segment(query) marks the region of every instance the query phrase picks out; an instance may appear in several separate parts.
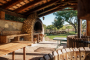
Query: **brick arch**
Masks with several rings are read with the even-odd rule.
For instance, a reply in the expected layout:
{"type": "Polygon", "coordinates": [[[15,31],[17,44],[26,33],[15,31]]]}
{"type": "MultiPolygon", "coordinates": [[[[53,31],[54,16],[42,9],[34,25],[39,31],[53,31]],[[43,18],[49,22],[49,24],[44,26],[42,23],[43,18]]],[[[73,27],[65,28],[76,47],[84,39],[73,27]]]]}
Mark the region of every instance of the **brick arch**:
{"type": "Polygon", "coordinates": [[[33,31],[34,33],[34,28],[36,23],[39,22],[41,24],[41,28],[43,31],[43,25],[42,21],[38,18],[37,18],[33,26],[33,31]]]}

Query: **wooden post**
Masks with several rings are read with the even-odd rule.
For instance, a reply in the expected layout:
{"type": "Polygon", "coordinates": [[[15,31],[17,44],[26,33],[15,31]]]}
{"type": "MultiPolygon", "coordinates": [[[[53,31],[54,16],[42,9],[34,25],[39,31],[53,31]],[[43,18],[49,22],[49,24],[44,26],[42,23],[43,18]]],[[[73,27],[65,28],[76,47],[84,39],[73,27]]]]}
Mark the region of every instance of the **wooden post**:
{"type": "Polygon", "coordinates": [[[90,28],[90,20],[85,20],[87,21],[86,25],[87,29],[86,27],[87,31],[86,29],[86,35],[89,36],[90,36],[90,30],[89,32],[90,28]]]}
{"type": "Polygon", "coordinates": [[[15,51],[13,51],[12,54],[12,60],[15,60],[15,51]]]}
{"type": "Polygon", "coordinates": [[[80,29],[82,35],[82,19],[80,19],[80,23],[81,27],[80,26],[81,31],[80,29]]]}
{"type": "Polygon", "coordinates": [[[5,12],[1,11],[0,12],[0,19],[6,20],[5,19],[5,12]]]}
{"type": "Polygon", "coordinates": [[[80,21],[82,20],[78,19],[78,38],[81,38],[81,26],[80,21]]]}
{"type": "Polygon", "coordinates": [[[26,53],[25,52],[25,46],[23,49],[23,60],[25,60],[26,53]]]}

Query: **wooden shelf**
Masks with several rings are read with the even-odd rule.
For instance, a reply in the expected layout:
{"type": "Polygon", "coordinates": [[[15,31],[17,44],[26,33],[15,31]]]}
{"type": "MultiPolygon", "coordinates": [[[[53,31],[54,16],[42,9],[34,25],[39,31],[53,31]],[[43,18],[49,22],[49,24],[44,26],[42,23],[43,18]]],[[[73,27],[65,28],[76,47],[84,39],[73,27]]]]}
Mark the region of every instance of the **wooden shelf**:
{"type": "Polygon", "coordinates": [[[9,43],[9,41],[10,39],[14,39],[14,41],[19,41],[20,38],[20,36],[28,36],[29,34],[2,35],[0,36],[0,42],[2,45],[3,43],[9,43]],[[15,39],[14,38],[15,38],[15,39]]]}

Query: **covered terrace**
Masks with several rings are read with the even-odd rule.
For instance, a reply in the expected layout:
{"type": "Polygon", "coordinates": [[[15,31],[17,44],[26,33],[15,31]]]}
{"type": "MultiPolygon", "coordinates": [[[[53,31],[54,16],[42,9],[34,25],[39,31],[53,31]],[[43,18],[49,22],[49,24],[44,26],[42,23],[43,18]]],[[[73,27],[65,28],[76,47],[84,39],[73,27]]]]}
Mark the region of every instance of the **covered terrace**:
{"type": "MultiPolygon", "coordinates": [[[[90,14],[90,0],[0,0],[0,57],[11,52],[13,52],[12,56],[12,60],[15,60],[14,55],[14,51],[16,51],[18,49],[23,48],[23,60],[26,60],[25,55],[26,57],[25,51],[25,47],[32,44],[33,43],[40,43],[38,42],[43,41],[44,34],[42,22],[39,18],[54,12],[59,11],[67,7],[71,7],[73,9],[65,9],[68,10],[77,10],[78,12],[78,32],[77,39],[81,38],[81,19],[86,19],[87,21],[87,36],[84,36],[85,39],[89,38],[90,34],[90,26],[89,28],[90,24],[90,20],[89,22],[90,16],[89,18],[90,14]],[[23,22],[19,22],[15,21],[5,20],[5,14],[7,14],[13,16],[24,18],[27,19],[23,22]],[[16,47],[15,49],[13,48],[16,47]]],[[[80,44],[77,42],[79,41],[68,37],[67,45],[69,45],[66,47],[85,47],[88,45],[83,46],[79,45],[76,44],[80,44]],[[73,42],[73,44],[70,44],[70,42],[73,42]]],[[[86,40],[86,42],[84,43],[85,45],[87,41],[88,41],[90,40],[86,40]]],[[[79,42],[81,41],[80,39],[79,42]]]]}

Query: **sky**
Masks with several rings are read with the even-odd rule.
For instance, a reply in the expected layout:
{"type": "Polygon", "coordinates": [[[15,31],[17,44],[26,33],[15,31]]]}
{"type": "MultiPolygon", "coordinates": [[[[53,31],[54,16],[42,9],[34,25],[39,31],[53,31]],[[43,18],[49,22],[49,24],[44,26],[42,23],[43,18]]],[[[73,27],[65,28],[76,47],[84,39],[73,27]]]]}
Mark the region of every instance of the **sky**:
{"type": "MultiPolygon", "coordinates": [[[[44,21],[42,16],[40,19],[42,20],[43,24],[47,25],[45,26],[52,25],[52,22],[54,22],[55,15],[52,14],[54,13],[44,16],[45,17],[44,21]]],[[[64,25],[69,23],[65,22],[64,25]]]]}

